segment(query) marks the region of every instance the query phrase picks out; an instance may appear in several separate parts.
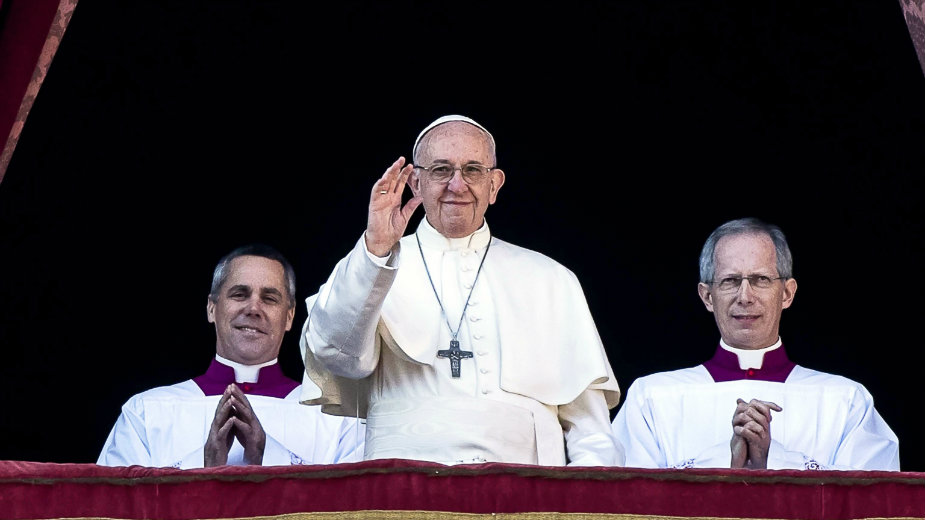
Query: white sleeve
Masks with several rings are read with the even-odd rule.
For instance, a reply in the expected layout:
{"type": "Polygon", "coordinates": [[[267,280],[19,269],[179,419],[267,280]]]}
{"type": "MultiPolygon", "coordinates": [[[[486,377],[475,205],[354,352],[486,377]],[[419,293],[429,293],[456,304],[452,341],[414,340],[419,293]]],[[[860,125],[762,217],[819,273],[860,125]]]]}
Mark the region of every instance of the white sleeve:
{"type": "Polygon", "coordinates": [[[97,462],[98,465],[109,466],[127,466],[136,465],[148,467],[171,467],[183,469],[202,468],[204,464],[204,445],[198,445],[197,448],[175,459],[166,459],[174,454],[152,454],[147,432],[144,400],[138,395],[134,396],[125,403],[105,443],[97,462]]]}
{"type": "Polygon", "coordinates": [[[349,462],[358,462],[364,460],[366,425],[366,420],[353,417],[342,417],[341,424],[338,434],[337,447],[333,463],[349,462]]]}
{"type": "Polygon", "coordinates": [[[844,422],[844,429],[832,459],[817,457],[813,454],[787,450],[774,440],[769,451],[768,469],[865,470],[900,471],[898,444],[898,438],[874,408],[872,396],[861,385],[851,397],[848,414],[844,422]]]}
{"type": "MultiPolygon", "coordinates": [[[[282,461],[281,464],[333,464],[345,462],[358,462],[363,460],[365,444],[365,419],[349,416],[342,416],[323,413],[320,406],[312,405],[298,405],[304,408],[305,418],[311,418],[311,422],[300,426],[304,436],[290,438],[292,444],[288,450],[300,452],[291,454],[292,461],[282,461]]],[[[293,424],[288,429],[291,433],[293,424]]]]}
{"type": "Polygon", "coordinates": [[[143,408],[137,398],[133,397],[122,406],[121,412],[107,438],[97,461],[97,465],[110,466],[129,466],[133,465],[150,466],[152,458],[147,445],[146,432],[143,415],[143,408]]]}
{"type": "Polygon", "coordinates": [[[376,330],[382,305],[396,275],[399,252],[398,244],[387,259],[377,258],[366,250],[365,239],[361,236],[353,250],[338,263],[328,280],[320,289],[317,295],[307,299],[309,315],[303,337],[316,359],[335,375],[355,379],[366,377],[375,369],[379,356],[376,330]]]}
{"type": "Polygon", "coordinates": [[[298,463],[301,459],[284,445],[270,434],[267,434],[261,466],[284,466],[298,463]]]}
{"type": "Polygon", "coordinates": [[[665,455],[659,446],[658,435],[650,408],[648,407],[644,389],[640,388],[638,380],[632,384],[628,390],[625,398],[612,424],[613,432],[625,451],[625,466],[630,467],[653,468],[667,468],[667,463],[665,455]]]}
{"type": "MultiPolygon", "coordinates": [[[[767,469],[836,469],[830,467],[824,466],[818,463],[809,456],[798,451],[792,451],[788,450],[780,443],[772,438],[768,452],[767,463],[767,469]]],[[[771,428],[773,433],[773,422],[771,428]]]]}
{"type": "Polygon", "coordinates": [[[849,469],[866,470],[900,471],[899,450],[898,438],[875,409],[872,396],[862,387],[858,391],[852,405],[852,418],[846,426],[846,431],[835,458],[835,467],[843,466],[849,469]]]}
{"type": "Polygon", "coordinates": [[[624,466],[625,456],[622,445],[617,441],[611,429],[609,410],[602,390],[589,388],[580,394],[574,401],[558,407],[559,420],[564,432],[568,462],[568,466],[624,466]]]}

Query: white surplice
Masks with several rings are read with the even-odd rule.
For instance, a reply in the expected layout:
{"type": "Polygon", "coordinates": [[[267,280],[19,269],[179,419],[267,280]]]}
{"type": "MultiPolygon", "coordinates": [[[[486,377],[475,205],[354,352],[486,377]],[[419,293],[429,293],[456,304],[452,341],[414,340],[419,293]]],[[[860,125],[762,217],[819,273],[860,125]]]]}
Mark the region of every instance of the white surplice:
{"type": "MultiPolygon", "coordinates": [[[[126,402],[102,449],[97,465],[122,466],[172,467],[182,469],[202,468],[204,464],[204,448],[221,394],[207,396],[192,379],[177,384],[150,389],[133,396],[126,402]]],[[[267,466],[302,464],[329,464],[362,460],[365,428],[357,419],[327,415],[317,407],[300,404],[301,387],[297,387],[283,399],[258,395],[246,395],[266,434],[266,442],[262,465],[267,466]]],[[[228,465],[243,465],[243,446],[235,439],[228,456],[228,465]]]]}
{"type": "Polygon", "coordinates": [[[898,439],[874,407],[873,398],[863,385],[844,377],[821,372],[796,365],[784,382],[749,380],[715,382],[704,365],[689,368],[653,374],[637,379],[627,391],[625,400],[613,422],[614,432],[626,449],[626,466],[650,468],[729,468],[731,460],[732,421],[737,398],[770,401],[782,406],[783,412],[772,412],[771,439],[767,469],[899,470],[898,439]]]}
{"type": "Polygon", "coordinates": [[[341,260],[319,292],[306,300],[309,316],[303,327],[301,346],[306,365],[302,402],[322,404],[328,413],[367,416],[366,458],[404,458],[445,463],[502,462],[547,465],[622,465],[622,449],[611,434],[609,410],[619,402],[619,389],[577,278],[571,271],[546,256],[491,237],[486,223],[473,235],[457,239],[444,238],[423,218],[416,231],[435,287],[431,287],[415,234],[403,237],[386,260],[369,254],[362,236],[348,256],[341,260]],[[461,359],[460,377],[452,378],[449,359],[438,357],[438,350],[449,349],[452,328],[457,329],[460,349],[474,353],[470,359],[461,359]],[[472,293],[461,326],[460,320],[470,289],[472,293]],[[435,289],[447,314],[442,315],[435,289]],[[479,265],[488,249],[487,257],[479,275],[479,265]]]}

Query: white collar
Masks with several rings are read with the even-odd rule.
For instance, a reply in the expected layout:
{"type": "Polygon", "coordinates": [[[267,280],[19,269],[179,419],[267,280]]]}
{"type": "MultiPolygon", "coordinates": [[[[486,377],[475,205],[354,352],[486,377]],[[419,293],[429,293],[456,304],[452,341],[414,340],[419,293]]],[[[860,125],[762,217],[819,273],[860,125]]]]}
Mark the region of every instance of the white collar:
{"type": "Polygon", "coordinates": [[[416,232],[420,240],[422,247],[443,250],[476,250],[487,246],[491,236],[487,223],[487,220],[483,220],[483,225],[475,232],[465,237],[457,238],[447,238],[430,225],[425,216],[421,221],[416,232]]]}
{"type": "Polygon", "coordinates": [[[215,359],[222,364],[233,368],[235,373],[235,381],[238,383],[253,383],[257,382],[260,369],[267,366],[277,363],[277,358],[264,363],[256,365],[246,365],[230,360],[224,358],[216,354],[215,359]]]}
{"type": "Polygon", "coordinates": [[[780,336],[775,344],[762,349],[752,350],[739,349],[730,346],[720,339],[720,347],[727,351],[736,354],[738,358],[740,369],[745,370],[750,368],[761,369],[765,353],[772,351],[778,348],[783,344],[780,336]]]}

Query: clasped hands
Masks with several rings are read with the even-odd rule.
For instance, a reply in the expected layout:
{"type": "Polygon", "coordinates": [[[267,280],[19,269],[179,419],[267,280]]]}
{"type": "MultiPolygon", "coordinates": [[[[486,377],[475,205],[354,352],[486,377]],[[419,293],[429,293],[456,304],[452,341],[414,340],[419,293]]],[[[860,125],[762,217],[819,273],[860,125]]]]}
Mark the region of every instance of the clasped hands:
{"type": "Polygon", "coordinates": [[[266,435],[262,426],[243,391],[236,384],[230,384],[225,390],[217,406],[209,434],[204,449],[204,467],[218,466],[227,464],[228,454],[236,437],[244,449],[244,462],[248,465],[262,465],[262,461],[266,443],[266,435]]]}
{"type": "Polygon", "coordinates": [[[783,411],[780,406],[772,402],[755,399],[747,402],[742,399],[737,399],[737,406],[732,420],[733,434],[730,444],[731,454],[731,468],[767,469],[767,459],[771,441],[770,424],[772,419],[771,411],[783,411]]]}

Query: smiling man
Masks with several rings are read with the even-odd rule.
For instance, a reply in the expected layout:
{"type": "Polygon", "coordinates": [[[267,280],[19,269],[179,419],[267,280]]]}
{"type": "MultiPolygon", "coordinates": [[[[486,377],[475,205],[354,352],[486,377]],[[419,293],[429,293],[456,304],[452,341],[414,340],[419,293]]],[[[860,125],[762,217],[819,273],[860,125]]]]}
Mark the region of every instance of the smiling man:
{"type": "Polygon", "coordinates": [[[805,368],[790,362],[778,333],[782,312],[791,306],[798,286],[792,274],[792,256],[784,235],[778,227],[751,218],[729,221],[713,231],[701,251],[698,293],[707,310],[713,313],[721,338],[713,357],[700,366],[642,377],[632,384],[612,426],[626,450],[626,466],[657,468],[720,467],[759,469],[899,470],[898,439],[874,408],[873,399],[863,385],[846,378],[805,368]]]}
{"type": "Polygon", "coordinates": [[[324,404],[326,412],[367,417],[366,459],[393,458],[425,460],[446,464],[494,462],[548,465],[622,465],[622,451],[611,433],[609,411],[619,401],[619,389],[578,281],[573,272],[544,255],[495,238],[484,217],[489,206],[495,203],[507,176],[496,164],[495,139],[484,127],[468,117],[453,115],[436,119],[420,133],[413,147],[413,165],[400,156],[372,186],[365,231],[347,257],[340,261],[319,293],[307,299],[308,316],[301,337],[307,377],[322,388],[303,382],[303,402],[324,404]],[[413,233],[403,236],[411,214],[422,204],[426,214],[413,233]],[[413,195],[403,206],[402,195],[407,184],[413,195]]]}
{"type": "Polygon", "coordinates": [[[292,266],[278,251],[265,245],[255,244],[238,248],[221,259],[214,271],[211,289],[207,302],[207,319],[216,329],[215,357],[205,374],[177,384],[151,389],[134,396],[125,403],[98,459],[98,464],[112,466],[140,465],[154,467],[200,468],[222,465],[277,465],[331,463],[361,460],[365,429],[358,420],[323,415],[318,407],[307,407],[299,403],[301,385],[284,375],[276,360],[285,334],[291,327],[295,310],[295,276],[292,266]]]}

